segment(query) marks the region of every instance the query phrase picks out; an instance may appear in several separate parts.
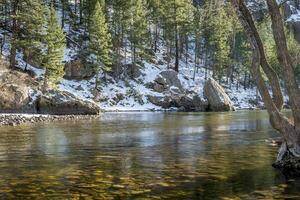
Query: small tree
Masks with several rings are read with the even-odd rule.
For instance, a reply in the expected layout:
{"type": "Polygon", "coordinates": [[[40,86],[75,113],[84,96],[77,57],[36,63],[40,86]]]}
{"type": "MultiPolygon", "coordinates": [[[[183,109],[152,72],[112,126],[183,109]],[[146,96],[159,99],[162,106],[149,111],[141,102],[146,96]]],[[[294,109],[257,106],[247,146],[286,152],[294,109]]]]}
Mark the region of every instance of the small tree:
{"type": "Polygon", "coordinates": [[[93,12],[90,18],[89,29],[89,48],[95,72],[96,72],[96,83],[95,88],[97,89],[98,88],[99,80],[99,73],[102,71],[106,72],[110,70],[111,69],[110,67],[112,63],[110,55],[111,43],[111,36],[109,32],[107,23],[106,22],[106,18],[103,9],[98,1],[97,1],[93,12]]]}
{"type": "Polygon", "coordinates": [[[44,66],[46,70],[44,82],[44,89],[46,89],[50,86],[51,87],[55,87],[59,80],[63,77],[64,73],[64,66],[63,62],[65,45],[65,35],[58,22],[58,18],[57,17],[56,12],[53,6],[51,6],[50,10],[50,14],[47,20],[47,34],[45,38],[46,46],[46,53],[43,65],[44,66]]]}

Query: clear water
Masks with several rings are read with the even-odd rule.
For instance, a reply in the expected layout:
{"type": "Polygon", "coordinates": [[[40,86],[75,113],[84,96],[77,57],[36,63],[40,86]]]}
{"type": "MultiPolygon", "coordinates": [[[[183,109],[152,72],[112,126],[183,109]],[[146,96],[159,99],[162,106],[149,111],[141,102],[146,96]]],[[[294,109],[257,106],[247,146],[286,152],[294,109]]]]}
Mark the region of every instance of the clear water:
{"type": "Polygon", "coordinates": [[[99,120],[55,123],[15,127],[0,127],[0,199],[7,199],[226,199],[300,199],[300,180],[294,179],[288,179],[270,166],[275,159],[277,147],[272,146],[265,140],[280,136],[269,126],[267,113],[260,111],[245,111],[230,113],[105,113],[99,120]]]}

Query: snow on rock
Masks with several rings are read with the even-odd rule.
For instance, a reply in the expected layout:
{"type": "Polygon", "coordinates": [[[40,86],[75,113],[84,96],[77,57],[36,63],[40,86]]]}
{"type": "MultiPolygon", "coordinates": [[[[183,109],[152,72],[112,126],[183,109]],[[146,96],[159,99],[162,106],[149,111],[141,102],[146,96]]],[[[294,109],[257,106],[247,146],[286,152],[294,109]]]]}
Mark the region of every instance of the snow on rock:
{"type": "Polygon", "coordinates": [[[300,21],[300,10],[297,10],[297,13],[291,15],[287,20],[287,22],[296,22],[300,21]]]}

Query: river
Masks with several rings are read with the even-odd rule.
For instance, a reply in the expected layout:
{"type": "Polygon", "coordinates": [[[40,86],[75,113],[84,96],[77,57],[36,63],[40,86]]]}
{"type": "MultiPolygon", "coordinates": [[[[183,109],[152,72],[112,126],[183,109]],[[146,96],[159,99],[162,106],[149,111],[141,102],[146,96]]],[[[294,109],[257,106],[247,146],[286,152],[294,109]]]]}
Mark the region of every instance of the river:
{"type": "Polygon", "coordinates": [[[229,113],[105,113],[99,119],[70,122],[63,122],[0,128],[0,199],[138,199],[260,199],[300,199],[300,181],[296,179],[288,179],[270,165],[275,161],[277,148],[265,141],[279,136],[269,125],[267,112],[261,111],[239,111],[229,113]]]}

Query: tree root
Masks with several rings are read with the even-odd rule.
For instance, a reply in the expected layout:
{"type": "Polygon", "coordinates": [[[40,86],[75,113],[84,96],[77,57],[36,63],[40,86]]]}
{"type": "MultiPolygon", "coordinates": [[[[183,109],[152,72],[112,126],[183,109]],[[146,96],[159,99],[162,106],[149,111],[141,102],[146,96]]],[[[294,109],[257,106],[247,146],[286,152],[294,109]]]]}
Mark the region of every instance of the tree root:
{"type": "Polygon", "coordinates": [[[278,159],[277,160],[272,166],[277,169],[278,169],[283,172],[284,175],[293,176],[293,177],[298,176],[296,177],[300,176],[300,157],[297,157],[287,149],[286,149],[285,153],[278,159]]]}

